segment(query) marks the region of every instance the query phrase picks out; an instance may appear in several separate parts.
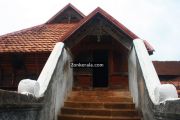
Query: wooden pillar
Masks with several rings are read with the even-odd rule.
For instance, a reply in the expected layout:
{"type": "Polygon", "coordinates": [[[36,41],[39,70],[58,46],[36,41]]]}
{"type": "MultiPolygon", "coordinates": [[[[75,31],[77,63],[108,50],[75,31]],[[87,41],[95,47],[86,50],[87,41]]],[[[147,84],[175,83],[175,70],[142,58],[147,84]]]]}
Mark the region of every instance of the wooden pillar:
{"type": "Polygon", "coordinates": [[[109,54],[109,87],[111,85],[111,81],[113,72],[113,51],[114,50],[110,49],[109,54]]]}
{"type": "Polygon", "coordinates": [[[38,58],[38,54],[35,53],[35,61],[36,71],[36,75],[38,78],[39,72],[39,65],[38,58]]]}
{"type": "Polygon", "coordinates": [[[13,86],[15,79],[15,70],[16,72],[14,65],[14,60],[12,60],[16,58],[15,57],[14,55],[11,55],[11,60],[12,64],[11,62],[12,68],[12,72],[11,76],[12,74],[11,78],[12,76],[10,86],[13,86]]]}
{"type": "Polygon", "coordinates": [[[1,64],[0,66],[0,86],[4,85],[3,84],[3,72],[1,64]]]}

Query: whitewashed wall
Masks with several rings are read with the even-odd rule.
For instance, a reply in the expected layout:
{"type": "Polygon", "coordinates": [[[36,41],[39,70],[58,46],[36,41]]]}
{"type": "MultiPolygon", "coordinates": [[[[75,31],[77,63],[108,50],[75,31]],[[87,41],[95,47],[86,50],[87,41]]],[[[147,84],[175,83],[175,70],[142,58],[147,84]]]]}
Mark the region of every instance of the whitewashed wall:
{"type": "Polygon", "coordinates": [[[171,106],[171,109],[168,109],[170,104],[176,103],[176,104],[180,102],[178,98],[177,92],[175,87],[172,85],[161,85],[161,84],[149,55],[143,42],[143,40],[139,39],[137,39],[133,41],[133,46],[130,52],[129,57],[129,86],[136,106],[142,114],[144,118],[142,119],[147,120],[172,120],[177,119],[177,115],[178,116],[180,112],[175,112],[178,113],[178,114],[174,115],[173,111],[176,111],[177,107],[178,106],[171,106]]]}
{"type": "Polygon", "coordinates": [[[129,86],[131,94],[133,98],[134,103],[135,103],[137,109],[139,103],[138,102],[138,95],[139,97],[138,93],[138,89],[137,78],[137,66],[136,62],[137,62],[136,58],[136,54],[134,48],[135,47],[133,47],[129,55],[128,62],[128,67],[129,81],[129,86]]]}

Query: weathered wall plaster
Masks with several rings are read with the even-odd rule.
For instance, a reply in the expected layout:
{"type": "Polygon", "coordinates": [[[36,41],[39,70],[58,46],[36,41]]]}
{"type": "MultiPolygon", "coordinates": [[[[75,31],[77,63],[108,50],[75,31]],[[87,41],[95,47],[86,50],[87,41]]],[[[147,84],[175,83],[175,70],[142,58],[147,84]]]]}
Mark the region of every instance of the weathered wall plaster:
{"type": "MultiPolygon", "coordinates": [[[[169,109],[164,110],[164,108],[169,108],[166,104],[167,101],[172,104],[178,99],[177,96],[177,92],[174,86],[173,88],[172,85],[164,85],[162,86],[155,70],[151,60],[150,59],[147,51],[142,40],[138,39],[137,39],[132,43],[134,43],[129,56],[129,70],[129,79],[130,89],[135,102],[136,106],[142,114],[144,118],[142,119],[147,120],[171,120],[172,116],[177,119],[177,117],[173,116],[172,111],[175,111],[177,106],[172,106],[171,110],[169,109]],[[172,94],[163,94],[165,93],[161,91],[170,91],[168,92],[172,94]],[[161,101],[161,100],[165,100],[166,101],[161,101]]],[[[180,115],[180,112],[176,112],[176,116],[180,115]]]]}

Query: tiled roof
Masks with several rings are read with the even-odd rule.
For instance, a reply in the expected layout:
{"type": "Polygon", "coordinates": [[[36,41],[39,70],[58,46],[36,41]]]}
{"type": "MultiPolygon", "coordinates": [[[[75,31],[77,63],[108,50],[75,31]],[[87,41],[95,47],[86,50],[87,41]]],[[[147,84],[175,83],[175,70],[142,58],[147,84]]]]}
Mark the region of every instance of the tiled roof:
{"type": "Polygon", "coordinates": [[[180,61],[153,61],[153,63],[158,74],[159,75],[180,75],[180,61]]]}
{"type": "MultiPolygon", "coordinates": [[[[97,8],[87,16],[79,22],[76,28],[72,29],[69,33],[70,34],[66,34],[65,37],[64,35],[62,39],[59,40],[64,41],[67,39],[74,33],[79,29],[91,19],[97,14],[100,13],[102,15],[113,24],[119,28],[121,30],[133,40],[137,39],[135,38],[139,38],[139,37],[127,28],[122,24],[119,22],[114,18],[102,9],[99,7],[97,8]]],[[[153,54],[154,50],[155,51],[153,47],[145,40],[144,39],[144,43],[149,53],[149,54],[153,54]]]]}
{"type": "MultiPolygon", "coordinates": [[[[73,33],[79,29],[97,14],[99,13],[102,15],[109,21],[114,25],[116,26],[132,39],[132,40],[138,38],[134,33],[129,30],[115,19],[103,10],[100,8],[95,9],[94,11],[87,16],[85,16],[73,6],[69,3],[63,10],[69,6],[70,7],[74,9],[79,14],[83,17],[83,19],[77,23],[73,23],[69,24],[65,23],[49,24],[48,23],[48,22],[42,25],[37,26],[27,29],[21,31],[8,34],[1,36],[0,37],[0,53],[19,52],[48,52],[52,51],[53,48],[55,43],[59,41],[64,41],[70,37],[73,33]]],[[[145,43],[146,47],[148,51],[152,52],[155,50],[146,41],[145,43]]],[[[52,18],[56,18],[63,11],[60,11],[60,12],[52,18]]],[[[49,20],[52,21],[52,19],[49,20]]]]}
{"type": "Polygon", "coordinates": [[[75,24],[45,24],[37,26],[27,29],[12,33],[1,36],[0,37],[0,53],[19,52],[47,52],[52,51],[53,48],[55,43],[75,26],[77,24],[73,23],[75,24]]]}
{"type": "Polygon", "coordinates": [[[55,15],[46,22],[46,24],[50,24],[51,23],[52,24],[55,19],[62,16],[60,15],[69,8],[72,8],[76,13],[77,11],[78,15],[82,17],[82,19],[87,16],[85,16],[85,15],[74,6],[70,3],[68,4],[55,15]]]}
{"type": "Polygon", "coordinates": [[[113,24],[119,28],[120,29],[131,38],[133,39],[131,40],[138,38],[140,38],[132,32],[122,24],[119,22],[114,18],[106,12],[99,7],[97,8],[87,16],[79,22],[79,23],[75,29],[72,29],[71,33],[70,31],[70,34],[65,35],[63,39],[65,39],[62,41],[64,41],[75,32],[79,29],[90,20],[97,14],[100,13],[102,15],[113,24]]]}

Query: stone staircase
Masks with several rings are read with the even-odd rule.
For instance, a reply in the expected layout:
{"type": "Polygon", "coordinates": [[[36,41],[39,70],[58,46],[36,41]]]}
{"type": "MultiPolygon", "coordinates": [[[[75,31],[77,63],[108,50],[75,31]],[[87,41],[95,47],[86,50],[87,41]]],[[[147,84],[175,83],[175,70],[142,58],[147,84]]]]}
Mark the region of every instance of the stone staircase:
{"type": "Polygon", "coordinates": [[[73,91],[65,102],[64,106],[61,110],[61,112],[58,117],[58,120],[141,120],[141,119],[138,114],[138,113],[135,109],[135,105],[134,105],[131,97],[129,92],[125,91],[121,92],[116,90],[110,91],[112,90],[91,90],[93,91],[87,90],[89,91],[73,91]]]}

